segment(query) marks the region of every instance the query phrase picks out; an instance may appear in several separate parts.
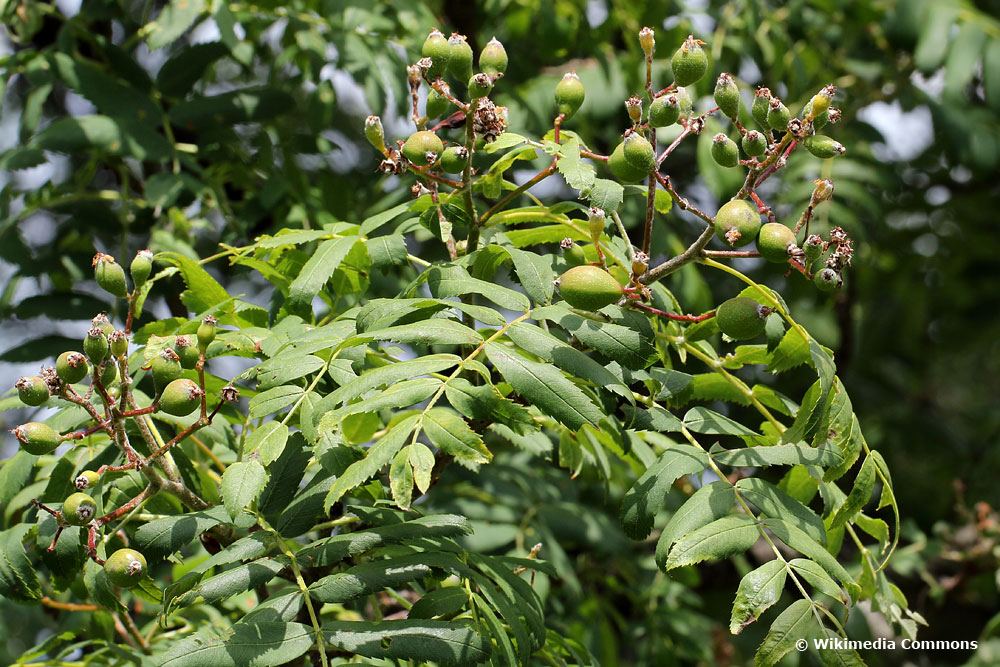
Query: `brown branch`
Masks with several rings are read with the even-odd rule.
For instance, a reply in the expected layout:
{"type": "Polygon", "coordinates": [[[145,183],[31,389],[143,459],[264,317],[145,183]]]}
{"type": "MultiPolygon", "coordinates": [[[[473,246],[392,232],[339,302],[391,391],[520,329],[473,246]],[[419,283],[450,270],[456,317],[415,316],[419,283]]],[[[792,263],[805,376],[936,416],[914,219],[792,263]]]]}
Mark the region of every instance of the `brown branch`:
{"type": "Polygon", "coordinates": [[[676,271],[685,265],[695,260],[714,235],[714,226],[709,224],[692,244],[680,254],[673,257],[643,274],[638,280],[644,285],[649,285],[676,271]]]}
{"type": "Polygon", "coordinates": [[[91,604],[82,604],[63,602],[51,599],[47,596],[43,596],[39,601],[45,606],[55,609],[59,609],[69,611],[81,611],[94,612],[100,610],[99,606],[91,604]]]}

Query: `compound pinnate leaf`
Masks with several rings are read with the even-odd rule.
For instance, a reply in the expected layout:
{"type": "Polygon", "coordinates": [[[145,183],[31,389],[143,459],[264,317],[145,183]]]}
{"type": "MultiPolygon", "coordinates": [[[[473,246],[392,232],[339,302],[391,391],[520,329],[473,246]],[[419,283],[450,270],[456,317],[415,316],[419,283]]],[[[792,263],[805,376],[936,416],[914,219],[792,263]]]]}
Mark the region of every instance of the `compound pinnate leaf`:
{"type": "Polygon", "coordinates": [[[328,510],[347,492],[361,485],[373,476],[386,465],[390,463],[411,435],[419,417],[413,414],[392,427],[388,433],[371,446],[363,459],[352,464],[337,478],[327,494],[324,503],[324,508],[328,510]]]}
{"type": "Polygon", "coordinates": [[[323,627],[326,640],[331,646],[373,658],[396,658],[423,661],[431,661],[447,665],[470,665],[482,662],[490,657],[491,648],[486,639],[466,623],[425,620],[375,621],[339,621],[326,623],[323,627]]]}
{"type": "Polygon", "coordinates": [[[736,487],[741,495],[768,516],[779,518],[794,519],[797,525],[808,535],[821,544],[826,544],[826,530],[822,520],[814,511],[768,482],[756,477],[750,477],[738,480],[736,487]]]}
{"type": "Polygon", "coordinates": [[[744,515],[729,515],[714,521],[700,528],[678,540],[671,549],[665,563],[665,570],[695,564],[705,560],[726,558],[744,552],[752,546],[761,535],[757,519],[744,515]]]}
{"type": "Polygon", "coordinates": [[[248,510],[259,497],[267,482],[268,474],[259,461],[253,460],[238,462],[229,465],[222,476],[220,487],[225,507],[231,518],[235,520],[243,511],[248,510]]]}
{"type": "Polygon", "coordinates": [[[433,408],[423,415],[423,429],[432,443],[447,454],[454,456],[457,462],[471,469],[475,469],[481,464],[489,463],[493,456],[483,443],[482,438],[469,427],[466,421],[450,410],[442,408],[433,408]]]}
{"type": "Polygon", "coordinates": [[[633,539],[640,540],[648,536],[653,526],[653,520],[656,514],[662,507],[666,496],[674,482],[683,475],[699,473],[709,466],[708,456],[701,450],[689,445],[678,444],[671,447],[652,464],[626,493],[622,502],[621,521],[626,534],[633,539]]]}
{"type": "Polygon", "coordinates": [[[315,631],[308,625],[291,622],[260,621],[237,623],[222,636],[189,637],[177,643],[159,659],[158,664],[164,667],[200,667],[206,665],[217,667],[276,667],[292,662],[314,646],[316,638],[315,631]]]}
{"type": "Polygon", "coordinates": [[[677,540],[702,527],[729,514],[733,509],[735,501],[735,488],[727,482],[717,481],[701,487],[675,512],[661,533],[656,546],[655,555],[657,564],[661,569],[665,569],[669,550],[677,540]]]}
{"type": "Polygon", "coordinates": [[[795,641],[805,641],[819,629],[819,624],[811,604],[808,600],[800,599],[789,605],[773,622],[765,638],[757,650],[754,660],[756,667],[771,667],[779,661],[796,647],[795,641]]]}
{"type": "Polygon", "coordinates": [[[731,615],[730,632],[735,635],[740,633],[744,627],[757,620],[762,613],[779,600],[787,574],[786,564],[777,558],[764,564],[743,577],[738,588],[731,615]]]}

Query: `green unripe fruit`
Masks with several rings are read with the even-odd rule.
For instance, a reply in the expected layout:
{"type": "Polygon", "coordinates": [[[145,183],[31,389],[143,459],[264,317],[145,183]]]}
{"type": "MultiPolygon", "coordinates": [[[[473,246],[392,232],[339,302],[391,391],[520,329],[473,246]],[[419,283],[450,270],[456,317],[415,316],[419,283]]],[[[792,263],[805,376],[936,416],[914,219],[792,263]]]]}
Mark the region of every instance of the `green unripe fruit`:
{"type": "Polygon", "coordinates": [[[63,503],[61,511],[63,519],[71,525],[78,526],[82,526],[88,523],[93,519],[96,512],[96,505],[93,499],[88,495],[81,492],[70,494],[63,503]]]}
{"type": "Polygon", "coordinates": [[[97,327],[93,327],[88,332],[83,343],[84,352],[94,366],[100,364],[108,355],[110,351],[110,346],[107,338],[104,332],[97,327]]]}
{"type": "Polygon", "coordinates": [[[826,86],[813,96],[807,105],[808,111],[803,112],[805,119],[812,120],[826,113],[829,109],[836,91],[836,87],[831,84],[826,86]]]}
{"type": "Polygon", "coordinates": [[[124,588],[131,588],[138,584],[148,569],[146,560],[140,552],[129,548],[124,548],[116,551],[105,562],[104,569],[109,580],[117,586],[124,588]]]}
{"type": "Polygon", "coordinates": [[[689,93],[684,87],[678,87],[673,94],[677,98],[680,109],[681,116],[687,116],[693,111],[693,102],[689,93]]]}
{"type": "Polygon", "coordinates": [[[169,348],[165,348],[160,354],[153,358],[151,365],[151,370],[156,391],[159,392],[170,383],[181,376],[183,370],[178,356],[176,352],[169,348]]]}
{"type": "Polygon", "coordinates": [[[760,215],[756,206],[745,199],[731,200],[721,207],[716,216],[714,224],[717,237],[727,245],[736,248],[747,245],[755,239],[760,229],[760,215]]]}
{"type": "Polygon", "coordinates": [[[596,311],[619,300],[623,294],[623,289],[619,282],[603,269],[590,265],[581,265],[569,269],[559,279],[559,292],[563,299],[571,306],[589,311],[596,311]]]}
{"type": "Polygon", "coordinates": [[[91,320],[92,328],[95,327],[101,330],[105,336],[109,336],[115,330],[114,327],[104,313],[100,313],[91,320]]]}
{"type": "Polygon", "coordinates": [[[704,43],[690,35],[672,57],[671,64],[675,82],[679,86],[685,86],[693,84],[702,78],[708,69],[708,56],[701,47],[704,43]]]}
{"type": "Polygon", "coordinates": [[[153,264],[153,254],[149,249],[140,250],[130,264],[130,273],[135,288],[138,289],[144,285],[151,273],[153,264]]]}
{"type": "Polygon", "coordinates": [[[583,84],[579,77],[576,73],[571,71],[565,74],[555,88],[555,100],[557,107],[557,113],[565,115],[566,120],[572,117],[581,106],[585,98],[585,89],[583,84]]]}
{"type": "Polygon", "coordinates": [[[754,100],[751,107],[751,114],[758,126],[766,132],[770,130],[767,118],[771,96],[769,88],[760,88],[756,91],[754,100]]]}
{"type": "Polygon", "coordinates": [[[723,73],[719,75],[714,92],[714,99],[721,112],[728,118],[734,118],[738,117],[740,108],[740,95],[738,87],[732,77],[727,73],[723,73]]]}
{"type": "Polygon", "coordinates": [[[479,56],[479,69],[494,78],[497,78],[505,72],[508,64],[508,56],[502,44],[494,37],[485,46],[479,56]]]}
{"type": "Polygon", "coordinates": [[[840,286],[842,279],[839,273],[833,269],[829,268],[825,268],[814,275],[814,284],[822,291],[828,292],[836,289],[840,286]]]}
{"type": "Polygon", "coordinates": [[[584,249],[571,241],[567,244],[564,240],[562,247],[564,260],[572,267],[581,266],[587,263],[586,255],[584,249]]]}
{"type": "Polygon", "coordinates": [[[37,422],[30,422],[14,428],[12,432],[24,450],[31,454],[42,455],[50,453],[57,448],[63,439],[56,431],[46,424],[37,422]]]}
{"type": "Polygon", "coordinates": [[[426,74],[428,79],[433,80],[444,75],[448,66],[451,54],[451,49],[448,41],[442,33],[435,28],[429,34],[422,46],[421,53],[422,57],[431,59],[432,63],[426,74]]]}
{"type": "Polygon", "coordinates": [[[626,160],[624,153],[624,142],[621,142],[614,150],[609,157],[608,165],[612,173],[616,179],[624,183],[635,183],[640,181],[647,177],[648,172],[633,166],[626,160]]]}
{"type": "Polygon", "coordinates": [[[490,76],[484,73],[474,74],[469,80],[468,85],[469,98],[475,100],[488,96],[492,89],[493,85],[493,81],[490,76]]]}
{"type": "Polygon", "coordinates": [[[74,481],[74,485],[78,490],[82,491],[86,489],[95,487],[98,484],[100,477],[96,471],[90,470],[85,470],[78,475],[74,481]]]}
{"type": "Polygon", "coordinates": [[[86,358],[83,354],[73,351],[66,351],[59,355],[56,361],[56,371],[57,375],[64,383],[73,384],[80,382],[88,375],[89,369],[86,358]]]}
{"type": "Polygon", "coordinates": [[[126,354],[128,350],[128,338],[124,331],[120,330],[115,330],[108,336],[110,352],[113,357],[120,357],[126,354]]]}
{"type": "Polygon", "coordinates": [[[195,341],[190,335],[178,335],[174,345],[174,350],[178,357],[182,368],[190,370],[195,368],[199,359],[199,351],[195,341]]]}
{"type": "Polygon", "coordinates": [[[652,126],[656,128],[665,127],[675,124],[678,120],[681,112],[679,100],[675,94],[669,94],[658,97],[654,100],[650,106],[649,111],[649,121],[652,126]]]}
{"type": "Polygon", "coordinates": [[[439,157],[444,149],[441,139],[431,131],[417,131],[410,135],[402,147],[402,153],[413,164],[419,166],[426,166],[439,157]]]}
{"type": "Polygon", "coordinates": [[[36,376],[30,377],[22,377],[17,380],[15,384],[20,401],[29,406],[38,406],[47,401],[50,395],[49,389],[47,384],[43,378],[36,376]]]}
{"type": "Polygon", "coordinates": [[[757,249],[766,260],[777,263],[785,263],[789,259],[788,246],[796,244],[796,238],[792,230],[780,223],[769,223],[763,225],[760,229],[757,241],[757,249]]]}
{"type": "Polygon", "coordinates": [[[106,388],[110,387],[118,378],[118,370],[117,365],[112,358],[108,358],[104,363],[100,371],[100,381],[102,386],[106,388]]]}
{"type": "Polygon", "coordinates": [[[772,313],[774,309],[763,306],[752,299],[745,297],[736,297],[726,301],[720,305],[716,311],[716,318],[720,331],[731,338],[737,340],[741,340],[753,338],[764,332],[766,317],[772,313]]]}
{"type": "Polygon", "coordinates": [[[452,146],[444,150],[441,156],[440,165],[445,172],[457,174],[462,172],[469,163],[469,151],[463,146],[452,146]]]}
{"type": "Polygon", "coordinates": [[[642,171],[645,175],[656,169],[655,154],[653,147],[647,139],[637,132],[632,132],[625,137],[623,144],[623,154],[627,162],[636,169],[642,171]]]}
{"type": "Polygon", "coordinates": [[[711,154],[716,163],[724,167],[736,167],[739,163],[739,156],[737,144],[731,139],[723,133],[718,133],[713,139],[711,150],[711,154]]]}
{"type": "Polygon", "coordinates": [[[744,135],[741,141],[742,148],[746,154],[752,157],[757,157],[764,154],[767,148],[767,140],[763,134],[755,130],[751,130],[744,135]]]}
{"type": "Polygon", "coordinates": [[[439,93],[435,89],[431,89],[428,93],[425,109],[427,118],[436,118],[445,114],[449,109],[450,101],[439,93]]]}
{"type": "Polygon", "coordinates": [[[809,153],[818,158],[824,159],[831,158],[844,154],[846,150],[842,144],[825,135],[809,135],[803,142],[806,149],[809,153]]]}
{"type": "Polygon", "coordinates": [[[106,291],[119,298],[125,298],[127,295],[127,290],[126,279],[124,270],[120,265],[116,263],[114,257],[99,252],[94,258],[93,263],[95,271],[95,278],[99,286],[106,291]]]}
{"type": "Polygon", "coordinates": [[[806,265],[807,268],[820,258],[825,250],[824,243],[819,235],[814,234],[807,237],[803,245],[806,265]]]}
{"type": "Polygon", "coordinates": [[[169,383],[163,391],[158,402],[160,410],[168,414],[180,417],[188,415],[200,406],[202,397],[204,393],[196,383],[188,379],[176,379],[169,383]]]}
{"type": "Polygon", "coordinates": [[[778,98],[772,98],[769,103],[769,107],[767,115],[767,124],[772,130],[783,131],[787,129],[791,116],[789,109],[778,98]]]}
{"type": "Polygon", "coordinates": [[[366,117],[364,130],[366,138],[375,149],[382,153],[386,153],[386,147],[384,141],[384,130],[380,118],[374,115],[366,117]]]}
{"type": "Polygon", "coordinates": [[[196,332],[198,347],[201,353],[205,352],[210,344],[215,340],[217,329],[216,324],[216,320],[213,316],[209,315],[203,319],[196,332]]]}
{"type": "Polygon", "coordinates": [[[588,227],[592,241],[596,244],[604,230],[606,223],[606,214],[604,210],[596,207],[589,208],[588,227]]]}
{"type": "Polygon", "coordinates": [[[448,65],[448,70],[458,81],[467,80],[472,74],[473,52],[467,41],[465,36],[457,33],[453,33],[448,40],[449,49],[450,55],[448,65]]]}

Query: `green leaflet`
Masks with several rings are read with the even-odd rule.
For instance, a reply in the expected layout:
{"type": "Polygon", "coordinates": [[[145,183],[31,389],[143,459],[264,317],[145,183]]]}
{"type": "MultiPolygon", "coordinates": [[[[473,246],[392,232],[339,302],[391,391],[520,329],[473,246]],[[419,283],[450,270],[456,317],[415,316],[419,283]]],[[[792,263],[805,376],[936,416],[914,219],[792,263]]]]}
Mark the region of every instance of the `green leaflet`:
{"type": "Polygon", "coordinates": [[[319,420],[319,429],[324,432],[333,429],[346,417],[353,414],[368,412],[375,412],[385,409],[402,408],[414,405],[430,398],[437,390],[443,382],[436,378],[416,378],[411,380],[404,380],[391,385],[381,392],[359,401],[347,404],[335,410],[324,413],[319,420]]]}
{"type": "Polygon", "coordinates": [[[341,572],[324,577],[311,585],[309,589],[312,598],[325,603],[343,603],[386,588],[399,586],[418,579],[431,576],[431,567],[425,563],[424,554],[419,553],[406,556],[401,556],[373,561],[351,567],[341,572]]]}
{"type": "Polygon", "coordinates": [[[471,294],[478,294],[488,299],[502,308],[518,312],[526,312],[531,306],[529,299],[523,294],[488,281],[472,277],[465,269],[459,266],[436,265],[429,268],[421,277],[427,284],[433,296],[440,298],[453,297],[471,294]]]}
{"type": "Polygon", "coordinates": [[[250,402],[249,415],[252,420],[284,409],[296,402],[304,394],[304,389],[296,385],[282,385],[267,390],[253,397],[250,402]]]}
{"type": "Polygon", "coordinates": [[[811,603],[807,600],[801,599],[792,603],[775,619],[770,628],[767,635],[759,647],[755,655],[755,667],[770,667],[774,665],[795,648],[795,642],[801,640],[808,640],[819,628],[819,624],[813,611],[811,603]]]}
{"type": "Polygon", "coordinates": [[[221,479],[221,494],[227,511],[232,519],[236,519],[243,511],[248,510],[259,497],[268,480],[268,473],[257,459],[233,463],[228,466],[221,479]]]}
{"type": "Polygon", "coordinates": [[[189,544],[202,533],[217,525],[228,522],[229,517],[222,507],[214,507],[198,512],[192,512],[179,516],[170,516],[151,521],[139,527],[134,536],[137,549],[141,550],[150,561],[163,558],[189,544]]]}
{"type": "Polygon", "coordinates": [[[860,591],[858,586],[844,567],[820,544],[793,524],[778,518],[765,518],[761,522],[764,527],[788,546],[814,561],[833,577],[840,581],[851,596],[855,601],[860,591]]]}
{"type": "Polygon", "coordinates": [[[261,460],[266,466],[272,463],[281,455],[287,441],[289,433],[288,427],[280,422],[273,421],[264,423],[247,437],[244,445],[245,453],[259,452],[261,460]]]}
{"type": "Polygon", "coordinates": [[[464,378],[459,377],[449,381],[444,391],[448,401],[459,413],[468,418],[494,421],[505,425],[522,436],[538,429],[531,414],[527,409],[500,395],[496,387],[490,384],[482,385],[474,385],[464,378]]]}
{"type": "Polygon", "coordinates": [[[713,446],[709,453],[718,463],[734,467],[759,467],[777,465],[817,465],[823,467],[829,467],[841,464],[843,460],[840,451],[830,446],[812,447],[804,443],[796,443],[783,445],[750,447],[739,449],[727,450],[718,445],[713,446]]]}
{"type": "Polygon", "coordinates": [[[795,520],[797,525],[808,535],[821,544],[826,544],[826,531],[823,522],[817,514],[805,505],[766,481],[756,477],[751,477],[738,480],[736,487],[740,494],[762,511],[765,515],[776,518],[790,518],[795,520]]]}
{"type": "Polygon", "coordinates": [[[488,463],[492,459],[492,455],[483,443],[482,438],[470,428],[462,418],[448,409],[435,407],[425,413],[422,422],[423,430],[434,445],[447,454],[454,456],[457,462],[473,470],[477,469],[480,464],[488,463]]]}
{"type": "Polygon", "coordinates": [[[370,329],[363,333],[352,336],[341,343],[337,348],[340,349],[374,341],[390,341],[401,343],[427,345],[437,344],[444,345],[478,345],[483,339],[481,334],[454,320],[436,317],[417,322],[374,330],[370,329]]]}
{"type": "Polygon", "coordinates": [[[497,343],[488,343],[485,349],[487,356],[504,378],[520,394],[531,403],[574,431],[587,422],[595,426],[603,416],[603,411],[581,390],[552,365],[535,362],[497,343]]]}
{"type": "Polygon", "coordinates": [[[147,40],[150,50],[156,50],[171,43],[181,36],[193,23],[197,17],[205,8],[205,0],[171,0],[163,9],[154,23],[156,29],[149,31],[147,40]]]}
{"type": "Polygon", "coordinates": [[[187,287],[184,298],[186,304],[197,312],[204,312],[230,299],[230,297],[224,288],[204,269],[196,262],[180,254],[172,252],[161,252],[156,255],[155,259],[178,267],[187,287]]]}
{"type": "Polygon", "coordinates": [[[760,435],[745,426],[707,408],[701,406],[697,406],[690,409],[685,415],[683,420],[686,427],[696,433],[744,436],[757,436],[760,435]]]}
{"type": "Polygon", "coordinates": [[[626,493],[623,499],[620,517],[626,535],[635,540],[641,540],[648,536],[653,526],[653,520],[657,512],[661,509],[666,496],[674,482],[683,475],[701,473],[708,465],[708,457],[704,452],[690,445],[678,444],[672,446],[655,461],[626,493]]]}
{"type": "Polygon", "coordinates": [[[845,501],[838,509],[831,522],[830,530],[835,530],[850,521],[861,511],[871,498],[874,488],[876,475],[874,458],[867,456],[856,478],[853,486],[845,501]]]}
{"type": "Polygon", "coordinates": [[[176,598],[173,603],[176,609],[199,603],[213,604],[271,581],[288,564],[282,559],[258,559],[234,567],[204,579],[195,587],[176,598]]]}
{"type": "Polygon", "coordinates": [[[584,344],[612,360],[616,361],[626,368],[634,370],[642,369],[650,363],[655,352],[650,337],[644,336],[643,332],[629,326],[583,317],[572,312],[562,304],[535,309],[532,313],[533,319],[553,321],[584,344]]]}
{"type": "Polygon", "coordinates": [[[336,270],[340,264],[352,249],[359,238],[352,236],[324,241],[320,244],[290,286],[287,302],[290,311],[300,314],[307,311],[311,312],[311,302],[313,297],[317,295],[336,270]]]}
{"type": "Polygon", "coordinates": [[[735,488],[726,481],[716,481],[704,486],[690,496],[673,515],[661,533],[656,545],[655,556],[658,567],[665,570],[667,558],[670,549],[677,540],[714,521],[727,515],[732,511],[735,500],[735,488]]]}
{"type": "Polygon", "coordinates": [[[437,616],[452,615],[465,608],[470,600],[469,593],[462,586],[450,586],[430,591],[421,597],[411,608],[408,618],[421,619],[430,619],[437,616]]]}
{"type": "Polygon", "coordinates": [[[448,665],[474,665],[489,658],[491,651],[490,644],[467,623],[423,620],[398,620],[377,622],[355,621],[328,622],[322,626],[327,643],[333,647],[373,658],[393,658],[435,662],[448,665]]]}
{"type": "Polygon", "coordinates": [[[667,558],[664,569],[668,571],[675,568],[698,563],[708,559],[722,559],[744,552],[752,546],[761,535],[756,518],[744,515],[729,515],[716,520],[700,528],[678,540],[671,549],[667,558]]]}
{"type": "Polygon", "coordinates": [[[811,585],[819,592],[838,600],[847,605],[849,600],[842,590],[822,566],[809,559],[797,558],[789,560],[789,565],[811,585]]]}
{"type": "Polygon", "coordinates": [[[732,610],[730,625],[730,632],[734,635],[739,634],[743,628],[757,620],[763,612],[777,602],[783,589],[787,573],[786,565],[783,561],[776,559],[764,564],[750,572],[741,579],[732,610]]]}
{"type": "Polygon", "coordinates": [[[27,557],[22,543],[27,533],[34,527],[28,524],[20,524],[0,533],[0,594],[11,599],[21,601],[36,600],[43,596],[35,571],[27,557]]]}
{"type": "Polygon", "coordinates": [[[418,419],[419,415],[411,415],[395,425],[389,432],[368,449],[364,458],[350,465],[336,480],[327,494],[324,503],[324,509],[328,510],[346,493],[367,481],[392,460],[405,443],[406,439],[410,437],[418,419]]]}
{"type": "Polygon", "coordinates": [[[161,656],[157,663],[162,667],[203,667],[208,664],[217,667],[276,667],[292,662],[311,648],[316,640],[314,631],[310,626],[298,623],[265,621],[255,622],[238,622],[222,636],[214,637],[197,636],[184,639],[173,645],[169,651],[161,656]]]}

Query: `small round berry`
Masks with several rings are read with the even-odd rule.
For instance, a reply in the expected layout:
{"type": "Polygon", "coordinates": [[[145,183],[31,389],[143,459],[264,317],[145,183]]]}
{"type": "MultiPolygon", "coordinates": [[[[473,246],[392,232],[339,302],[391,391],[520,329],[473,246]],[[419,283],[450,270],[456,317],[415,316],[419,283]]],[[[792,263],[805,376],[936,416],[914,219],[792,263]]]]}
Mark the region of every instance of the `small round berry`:
{"type": "Polygon", "coordinates": [[[128,350],[128,338],[123,330],[115,330],[108,336],[110,352],[113,357],[120,357],[126,354],[128,350]]]}
{"type": "Polygon", "coordinates": [[[431,131],[417,131],[410,135],[402,147],[402,153],[413,164],[419,166],[426,166],[439,157],[444,149],[441,139],[431,131]]]}
{"type": "Polygon", "coordinates": [[[449,110],[450,101],[436,90],[432,88],[428,93],[425,108],[425,113],[428,118],[437,118],[445,114],[449,110]]]}
{"type": "Polygon", "coordinates": [[[701,47],[704,43],[690,35],[672,56],[671,65],[675,81],[678,86],[689,86],[702,78],[708,69],[708,56],[701,47]]]}
{"type": "Polygon", "coordinates": [[[604,230],[606,223],[606,214],[603,209],[596,207],[590,207],[588,214],[588,228],[592,240],[596,244],[604,230]]]}
{"type": "Polygon", "coordinates": [[[74,479],[74,484],[77,489],[81,491],[94,487],[98,484],[100,477],[96,471],[90,470],[84,470],[74,479]]]}
{"type": "Polygon", "coordinates": [[[93,327],[88,332],[83,343],[83,348],[85,353],[93,365],[99,365],[108,355],[110,351],[110,346],[107,337],[103,331],[97,327],[93,327]]]}
{"type": "Polygon", "coordinates": [[[159,399],[159,408],[168,414],[180,417],[188,415],[200,406],[202,397],[204,393],[196,383],[188,379],[176,379],[169,383],[163,391],[159,399]]]}
{"type": "Polygon", "coordinates": [[[115,261],[114,257],[98,252],[93,259],[93,264],[95,271],[95,278],[99,286],[106,291],[117,297],[122,298],[127,297],[127,289],[125,273],[123,268],[115,261]]]}
{"type": "Polygon", "coordinates": [[[190,335],[178,335],[175,340],[174,349],[183,368],[189,370],[195,368],[199,359],[199,351],[195,341],[190,335]]]}
{"type": "Polygon", "coordinates": [[[767,116],[770,106],[771,94],[769,88],[758,88],[755,94],[755,97],[751,107],[751,114],[759,127],[766,132],[771,130],[767,120],[767,116]]]}
{"type": "Polygon", "coordinates": [[[739,90],[731,75],[725,72],[719,75],[714,92],[714,99],[721,112],[728,118],[738,118],[740,107],[740,95],[739,90]]]}
{"type": "Polygon", "coordinates": [[[116,550],[105,562],[104,569],[109,579],[113,584],[125,588],[132,588],[142,579],[147,569],[147,561],[141,553],[133,549],[125,548],[116,550]]]}
{"type": "Polygon", "coordinates": [[[649,111],[649,121],[652,126],[656,128],[666,127],[675,124],[679,118],[681,112],[679,100],[675,94],[667,94],[659,97],[654,100],[650,106],[649,111]]]}
{"type": "Polygon", "coordinates": [[[458,145],[446,148],[443,152],[441,156],[440,164],[443,171],[456,174],[461,173],[469,163],[469,153],[465,146],[458,145]]]}
{"type": "Polygon", "coordinates": [[[566,121],[573,116],[581,106],[585,98],[585,92],[584,85],[574,70],[565,74],[555,88],[555,100],[557,107],[557,113],[565,115],[566,121]]]}
{"type": "Polygon", "coordinates": [[[653,147],[647,139],[637,132],[632,132],[626,135],[623,144],[623,154],[627,162],[634,168],[641,171],[646,174],[656,169],[655,154],[653,147]]]}
{"type": "Polygon", "coordinates": [[[170,383],[180,377],[183,371],[178,354],[172,348],[166,348],[159,354],[154,357],[150,365],[155,388],[159,392],[170,383]]]}
{"type": "Polygon", "coordinates": [[[73,351],[69,351],[61,353],[56,361],[56,372],[58,376],[64,383],[73,384],[80,382],[88,375],[89,369],[86,357],[81,353],[73,351]]]}
{"type": "Polygon", "coordinates": [[[813,135],[806,137],[803,143],[807,151],[815,157],[823,159],[832,158],[843,154],[847,151],[842,144],[825,135],[813,135]]]}
{"type": "Polygon", "coordinates": [[[729,201],[720,208],[716,216],[714,224],[717,237],[727,245],[736,248],[747,245],[755,239],[760,229],[760,215],[756,206],[746,200],[738,199],[729,201]]]}
{"type": "Polygon", "coordinates": [[[499,42],[494,36],[485,46],[479,56],[479,69],[494,78],[497,78],[505,72],[508,64],[508,56],[501,42],[499,42]]]}
{"type": "Polygon", "coordinates": [[[617,301],[623,294],[623,289],[620,283],[607,272],[599,267],[590,265],[581,265],[569,269],[559,279],[559,292],[563,299],[571,306],[589,311],[595,311],[617,301]]]}
{"type": "Polygon", "coordinates": [[[713,139],[711,150],[711,154],[715,162],[721,166],[729,168],[739,165],[739,156],[737,144],[733,140],[723,133],[718,133],[713,139]]]}
{"type": "Polygon", "coordinates": [[[626,109],[629,117],[634,126],[640,123],[642,116],[642,101],[638,96],[632,95],[625,102],[626,109]]]}
{"type": "Polygon", "coordinates": [[[784,263],[789,259],[788,246],[796,244],[796,238],[791,229],[778,222],[769,223],[763,225],[760,229],[757,241],[757,249],[766,260],[777,263],[784,263]]]}
{"type": "Polygon", "coordinates": [[[472,50],[465,36],[457,33],[452,33],[448,40],[450,55],[448,63],[448,70],[454,77],[460,81],[466,81],[472,74],[472,66],[474,55],[472,50]]]}
{"type": "Polygon", "coordinates": [[[829,268],[825,268],[815,274],[814,279],[814,284],[822,291],[829,292],[839,288],[842,282],[842,277],[836,270],[829,268]]]}
{"type": "Polygon", "coordinates": [[[199,350],[203,353],[207,350],[208,346],[214,341],[217,333],[216,320],[212,315],[208,315],[202,321],[198,328],[196,333],[199,350]]]}
{"type": "Polygon", "coordinates": [[[70,495],[64,502],[61,509],[62,516],[65,521],[71,525],[78,526],[82,526],[88,523],[93,519],[96,512],[96,505],[93,499],[88,495],[82,492],[78,492],[70,495]]]}
{"type": "Polygon", "coordinates": [[[135,288],[138,289],[144,285],[152,271],[153,261],[153,254],[149,249],[145,249],[138,252],[130,265],[130,272],[135,288]]]}
{"type": "Polygon", "coordinates": [[[484,73],[479,73],[472,76],[468,82],[468,91],[470,99],[476,100],[488,96],[492,89],[493,85],[493,79],[488,75],[484,73]]]}
{"type": "Polygon", "coordinates": [[[737,340],[741,340],[753,338],[763,333],[767,316],[773,312],[772,308],[766,307],[747,297],[735,297],[722,303],[716,311],[716,318],[720,331],[731,338],[737,340]]]}
{"type": "Polygon", "coordinates": [[[808,111],[804,112],[806,120],[814,120],[828,111],[833,98],[836,92],[836,87],[830,83],[812,97],[808,104],[808,111]]]}
{"type": "Polygon", "coordinates": [[[56,431],[46,424],[38,422],[30,422],[14,428],[12,432],[24,450],[31,454],[42,455],[50,453],[57,448],[63,439],[56,431]]]}
{"type": "Polygon", "coordinates": [[[422,46],[421,53],[422,57],[431,59],[431,65],[426,73],[428,79],[433,80],[444,75],[447,69],[451,55],[451,49],[448,41],[440,30],[434,29],[429,34],[422,46]]]}
{"type": "Polygon", "coordinates": [[[785,131],[788,127],[791,116],[789,109],[777,98],[772,98],[769,103],[769,107],[767,115],[767,121],[768,125],[772,130],[785,131]]]}
{"type": "Polygon", "coordinates": [[[758,157],[764,154],[767,148],[767,140],[763,134],[755,130],[749,130],[743,137],[741,141],[742,148],[746,154],[752,157],[758,157]]]}
{"type": "Polygon", "coordinates": [[[36,376],[22,377],[17,380],[15,384],[20,401],[29,406],[38,406],[46,402],[50,395],[49,387],[43,378],[36,376]]]}
{"type": "Polygon", "coordinates": [[[632,166],[625,157],[624,152],[624,141],[614,149],[609,157],[608,164],[609,168],[616,179],[624,183],[635,183],[645,179],[649,172],[632,166]]]}

